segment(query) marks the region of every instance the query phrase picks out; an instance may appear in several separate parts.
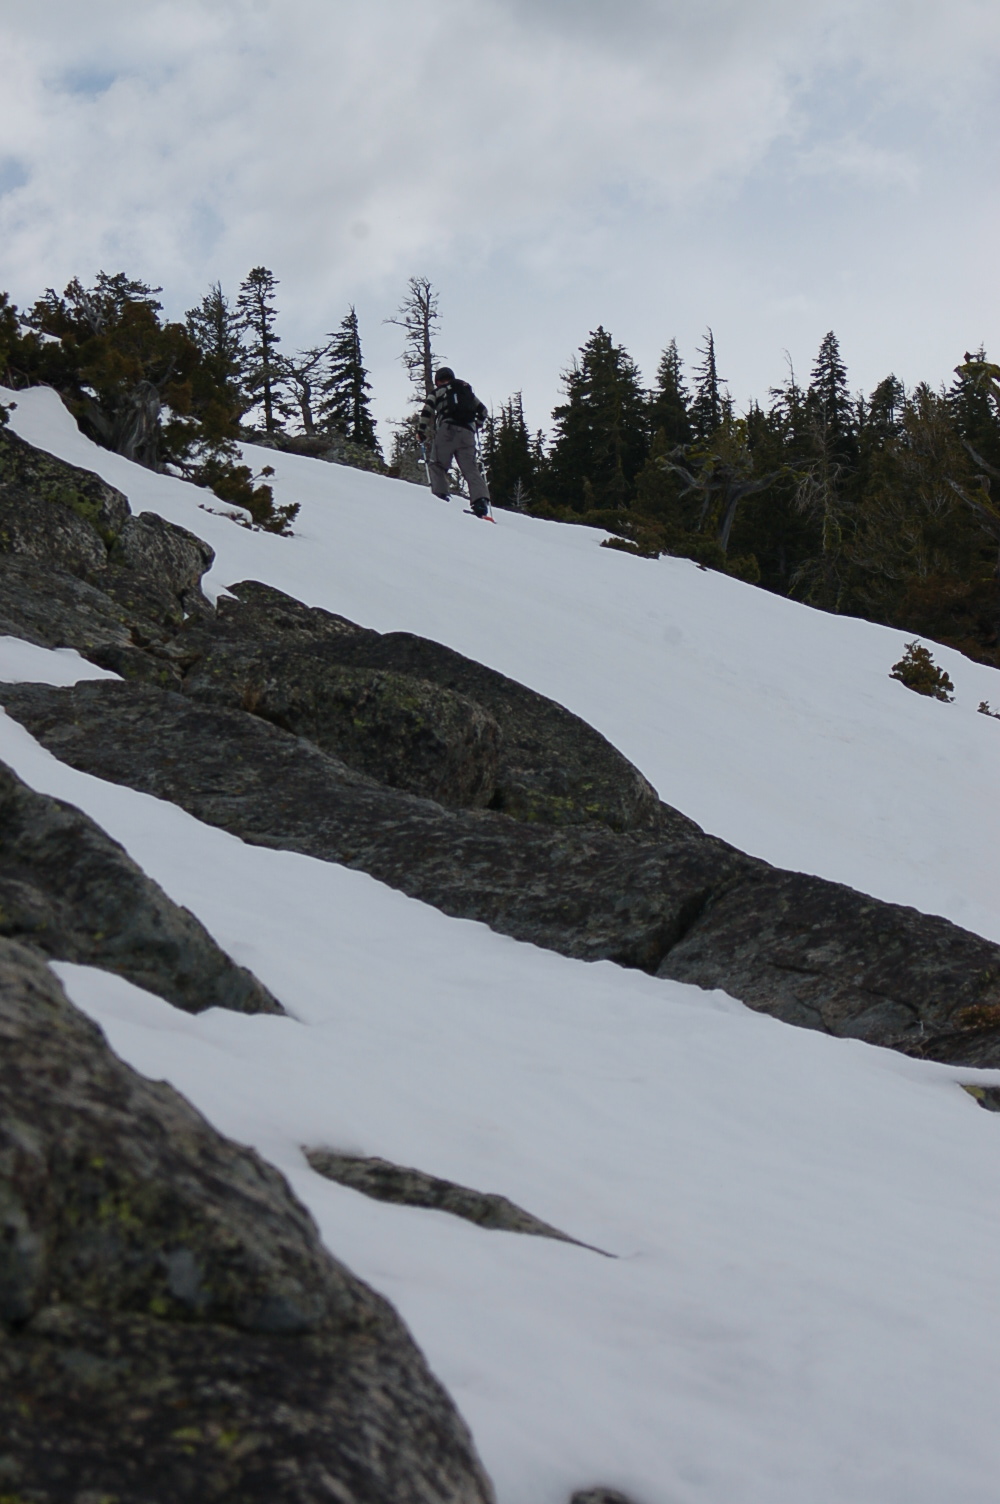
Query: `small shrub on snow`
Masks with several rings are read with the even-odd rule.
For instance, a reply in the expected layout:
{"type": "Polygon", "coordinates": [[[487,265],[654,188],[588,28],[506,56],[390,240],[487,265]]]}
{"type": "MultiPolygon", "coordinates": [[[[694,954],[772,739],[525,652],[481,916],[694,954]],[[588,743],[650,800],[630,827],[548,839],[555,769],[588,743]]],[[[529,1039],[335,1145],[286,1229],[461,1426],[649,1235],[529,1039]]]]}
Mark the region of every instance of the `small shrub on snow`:
{"type": "Polygon", "coordinates": [[[893,666],[890,676],[916,692],[948,702],[954,699],[954,685],[946,671],[935,664],[929,650],[916,640],[907,644],[903,657],[893,666]]]}

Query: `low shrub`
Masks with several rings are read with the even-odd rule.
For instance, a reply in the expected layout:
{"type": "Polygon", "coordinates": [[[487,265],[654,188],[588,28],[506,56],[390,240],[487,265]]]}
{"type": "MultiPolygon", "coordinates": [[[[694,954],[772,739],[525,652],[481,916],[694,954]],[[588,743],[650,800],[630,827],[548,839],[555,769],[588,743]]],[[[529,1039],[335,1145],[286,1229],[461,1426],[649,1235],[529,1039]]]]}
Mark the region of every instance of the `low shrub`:
{"type": "Polygon", "coordinates": [[[890,676],[917,693],[950,703],[954,698],[954,685],[946,671],[935,664],[929,650],[915,639],[906,645],[904,655],[892,668],[890,676]]]}

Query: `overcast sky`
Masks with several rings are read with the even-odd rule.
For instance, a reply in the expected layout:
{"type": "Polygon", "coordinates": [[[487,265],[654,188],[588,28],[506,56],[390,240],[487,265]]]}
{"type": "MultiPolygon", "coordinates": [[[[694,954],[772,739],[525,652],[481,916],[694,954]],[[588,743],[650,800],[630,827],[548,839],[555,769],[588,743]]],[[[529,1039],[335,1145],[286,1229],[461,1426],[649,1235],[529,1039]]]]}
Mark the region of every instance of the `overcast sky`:
{"type": "Polygon", "coordinates": [[[441,293],[441,353],[494,405],[522,387],[529,423],[545,425],[574,351],[600,322],[630,350],[651,382],[660,350],[673,335],[689,365],[708,325],[714,329],[720,368],[741,406],[784,378],[787,353],[805,377],[825,330],[837,331],[853,387],[869,389],[892,369],[906,381],[946,379],[964,350],[982,343],[1000,357],[997,256],[1000,227],[1000,0],[141,0],[0,0],[0,285],[24,305],[48,286],[117,269],[164,286],[167,312],[179,317],[217,278],[232,295],[250,267],[265,263],[277,275],[284,349],[315,343],[355,303],[382,421],[404,412],[407,382],[398,361],[399,331],[385,325],[412,274],[428,275],[441,293]]]}

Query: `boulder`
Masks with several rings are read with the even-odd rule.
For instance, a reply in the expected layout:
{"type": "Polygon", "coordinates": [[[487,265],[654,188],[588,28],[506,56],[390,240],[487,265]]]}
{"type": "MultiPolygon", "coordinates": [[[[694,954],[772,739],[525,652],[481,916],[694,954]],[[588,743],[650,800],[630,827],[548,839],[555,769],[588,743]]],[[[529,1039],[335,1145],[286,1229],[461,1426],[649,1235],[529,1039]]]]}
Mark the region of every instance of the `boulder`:
{"type": "MultiPolygon", "coordinates": [[[[238,659],[233,643],[281,644],[287,651],[282,670],[287,674],[320,675],[321,667],[361,669],[402,676],[478,706],[499,728],[498,757],[490,807],[521,821],[557,825],[604,824],[615,830],[650,829],[661,824],[665,808],[641,773],[592,727],[555,702],[445,646],[408,633],[378,634],[317,608],[308,608],[273,588],[250,581],[230,586],[230,596],[220,599],[214,635],[223,637],[238,659]],[[294,666],[292,649],[302,652],[301,668],[294,666]]],[[[336,749],[349,762],[357,755],[346,742],[336,749]]],[[[698,828],[671,810],[666,818],[698,828]]],[[[395,785],[428,794],[429,786],[395,785]]],[[[195,669],[192,686],[203,686],[204,679],[195,669]]],[[[427,687],[409,692],[428,701],[427,687]]],[[[375,756],[370,763],[353,763],[374,772],[375,756]]],[[[216,650],[215,663],[222,678],[221,655],[216,650]]]]}
{"type": "Polygon", "coordinates": [[[102,587],[129,612],[156,621],[159,635],[176,632],[191,612],[210,614],[210,609],[201,592],[200,580],[214,560],[214,551],[194,534],[147,511],[126,521],[110,553],[110,569],[102,587]]]}
{"type": "Polygon", "coordinates": [[[125,496],[94,473],[73,465],[31,445],[7,426],[0,426],[0,485],[16,485],[38,501],[71,511],[95,529],[107,547],[111,545],[131,513],[125,496]]]}
{"type": "Polygon", "coordinates": [[[420,679],[382,670],[344,667],[329,663],[313,648],[256,645],[251,643],[223,641],[206,652],[182,681],[183,692],[199,702],[249,711],[314,743],[380,782],[449,805],[474,808],[489,805],[495,791],[500,733],[495,719],[472,700],[420,679]]]}
{"type": "Polygon", "coordinates": [[[330,1499],[368,1504],[490,1504],[494,1496],[463,1423],[394,1310],[324,1249],[312,1219],[279,1174],[252,1152],[220,1136],[172,1087],[140,1077],[110,1051],[99,1029],[71,1006],[47,967],[28,948],[0,940],[0,1485],[5,1495],[43,1504],[74,1504],[96,1498],[151,1504],[237,1499],[246,1504],[327,1504],[330,1499]]]}
{"type": "Polygon", "coordinates": [[[217,1006],[248,1013],[282,1013],[282,1007],[251,973],[230,960],[191,912],[175,904],[97,824],[73,806],[32,790],[0,762],[0,935],[29,942],[49,957],[111,970],[190,1013],[217,1006]]]}
{"type": "Polygon", "coordinates": [[[129,517],[121,529],[110,554],[110,563],[150,576],[182,600],[191,592],[199,590],[201,578],[212,565],[215,556],[212,547],[186,529],[166,521],[155,513],[145,512],[129,517]]]}

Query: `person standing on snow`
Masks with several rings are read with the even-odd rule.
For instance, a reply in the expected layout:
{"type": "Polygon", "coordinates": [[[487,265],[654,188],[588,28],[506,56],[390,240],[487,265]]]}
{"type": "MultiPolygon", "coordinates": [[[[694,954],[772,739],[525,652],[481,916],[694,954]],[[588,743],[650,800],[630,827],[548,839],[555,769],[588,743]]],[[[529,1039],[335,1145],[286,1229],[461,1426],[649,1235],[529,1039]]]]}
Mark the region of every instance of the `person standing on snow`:
{"type": "Polygon", "coordinates": [[[477,397],[468,383],[457,379],[451,367],[442,367],[435,373],[435,392],[426,399],[418,421],[418,436],[423,444],[430,432],[433,436],[428,462],[432,494],[443,500],[449,500],[449,472],[455,460],[469,488],[471,510],[480,518],[488,517],[490,505],[489,488],[477,459],[475,431],[488,416],[486,407],[477,397]]]}

